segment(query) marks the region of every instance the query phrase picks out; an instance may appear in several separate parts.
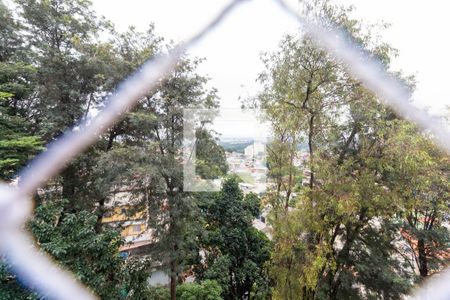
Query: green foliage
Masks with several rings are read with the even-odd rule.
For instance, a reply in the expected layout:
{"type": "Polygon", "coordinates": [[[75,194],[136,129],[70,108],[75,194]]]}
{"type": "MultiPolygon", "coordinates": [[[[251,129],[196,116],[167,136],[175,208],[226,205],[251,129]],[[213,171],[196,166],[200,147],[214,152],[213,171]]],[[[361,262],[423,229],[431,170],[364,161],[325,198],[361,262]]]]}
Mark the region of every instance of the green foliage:
{"type": "Polygon", "coordinates": [[[18,50],[22,47],[22,41],[18,33],[21,28],[20,24],[14,19],[11,12],[8,8],[3,1],[0,1],[0,60],[1,62],[9,60],[12,56],[16,55],[18,50]]]}
{"type": "Polygon", "coordinates": [[[221,294],[222,290],[219,284],[212,280],[205,280],[199,283],[186,283],[179,286],[177,290],[177,299],[182,300],[221,300],[221,294]]]}
{"type": "Polygon", "coordinates": [[[245,210],[250,213],[250,214],[253,218],[257,218],[260,215],[261,211],[261,201],[259,197],[254,193],[250,193],[246,195],[245,196],[243,200],[244,206],[244,210],[245,210]]]}
{"type": "MultiPolygon", "coordinates": [[[[182,300],[221,300],[221,294],[222,290],[220,286],[216,281],[212,280],[205,280],[198,283],[183,283],[177,287],[176,295],[177,299],[182,300]]],[[[153,300],[166,300],[170,299],[170,290],[166,287],[152,287],[144,289],[144,293],[141,293],[139,297],[132,299],[146,300],[144,299],[153,300]]]]}
{"type": "MultiPolygon", "coordinates": [[[[138,101],[137,105],[118,123],[106,135],[103,148],[96,163],[94,183],[100,194],[108,196],[111,186],[127,186],[136,205],[135,209],[143,211],[147,214],[148,226],[152,228],[155,237],[158,241],[147,254],[162,263],[162,267],[170,276],[172,283],[177,284],[180,274],[187,270],[191,261],[198,258],[198,246],[195,238],[199,229],[199,211],[192,194],[183,192],[183,168],[180,160],[183,138],[183,107],[214,108],[217,104],[215,91],[204,88],[207,79],[195,73],[200,60],[183,57],[172,74],[163,80],[157,88],[138,101]]],[[[144,34],[132,30],[117,37],[119,41],[113,58],[118,72],[117,78],[123,78],[136,66],[143,62],[147,57],[165,51],[151,29],[144,34]]],[[[226,172],[227,167],[223,150],[217,144],[211,133],[205,130],[198,130],[198,155],[201,175],[208,178],[214,178],[226,172]]],[[[172,288],[172,295],[176,291],[172,288]]]]}
{"type": "Polygon", "coordinates": [[[8,267],[2,263],[0,265],[0,299],[5,300],[14,300],[18,299],[23,300],[34,300],[38,299],[38,296],[32,293],[25,288],[19,283],[17,281],[16,277],[10,274],[8,267]]]}
{"type": "Polygon", "coordinates": [[[157,300],[166,300],[170,299],[170,290],[165,287],[151,287],[153,288],[149,288],[146,295],[141,298],[137,298],[139,299],[157,300]]]}
{"type": "Polygon", "coordinates": [[[252,226],[252,221],[259,213],[260,200],[256,195],[250,194],[244,197],[238,185],[239,180],[235,177],[230,177],[223,184],[222,190],[214,196],[214,200],[207,207],[205,213],[205,225],[206,235],[203,239],[202,246],[206,253],[206,266],[199,267],[197,277],[215,280],[222,286],[222,294],[225,299],[240,299],[251,294],[261,297],[269,297],[270,293],[266,272],[264,265],[270,256],[271,244],[267,237],[252,226]]]}
{"type": "MultiPolygon", "coordinates": [[[[95,230],[96,218],[94,214],[82,210],[76,214],[67,214],[62,216],[63,203],[59,202],[43,203],[37,208],[35,215],[28,225],[35,238],[38,245],[64,268],[69,270],[82,282],[103,299],[121,299],[121,291],[129,280],[125,268],[125,261],[119,255],[118,248],[123,242],[119,233],[114,230],[106,229],[98,235],[95,230]]],[[[34,294],[19,285],[16,278],[8,273],[4,266],[2,266],[0,275],[2,287],[0,299],[34,299],[34,294]]]]}
{"type": "MultiPolygon", "coordinates": [[[[435,166],[431,168],[423,147],[416,143],[405,153],[405,147],[397,147],[395,141],[401,136],[396,129],[408,123],[398,119],[394,113],[380,104],[375,96],[347,73],[345,65],[314,45],[308,35],[284,37],[278,52],[264,56],[266,70],[259,78],[265,88],[255,104],[265,109],[274,130],[275,139],[269,146],[269,175],[276,185],[268,192],[266,200],[273,208],[269,219],[273,227],[274,250],[271,258],[270,273],[275,285],[274,299],[370,299],[381,295],[385,299],[397,299],[409,291],[415,273],[404,247],[399,245],[402,235],[397,217],[413,207],[399,195],[404,191],[411,195],[412,191],[425,186],[425,177],[429,179],[440,173],[435,166]],[[297,144],[307,143],[307,159],[299,169],[292,164],[297,155],[297,144]]],[[[390,57],[396,51],[373,37],[373,31],[366,31],[361,23],[351,19],[346,9],[332,5],[330,1],[304,1],[306,17],[316,20],[323,16],[343,27],[374,56],[380,59],[389,72],[390,57]]],[[[416,132],[398,144],[405,144],[416,139],[428,139],[416,132]]],[[[438,248],[442,240],[434,239],[426,245],[438,248]]],[[[439,197],[445,202],[445,195],[441,194],[429,203],[438,203],[439,197]]],[[[402,79],[412,87],[414,82],[409,78],[402,79]]],[[[415,197],[414,203],[424,203],[423,198],[415,197]]],[[[432,191],[428,189],[421,196],[429,197],[432,191]]],[[[424,218],[433,210],[430,204],[424,218]]]]}
{"type": "MultiPolygon", "coordinates": [[[[117,252],[121,241],[116,232],[102,228],[101,218],[113,186],[128,186],[139,210],[150,212],[149,226],[154,227],[158,242],[152,249],[152,257],[161,262],[175,284],[180,274],[189,267],[188,262],[198,255],[198,246],[195,239],[199,212],[190,194],[183,192],[182,166],[179,157],[183,136],[183,107],[212,108],[218,106],[215,90],[205,88],[206,78],[195,73],[200,60],[184,56],[172,74],[160,82],[158,88],[140,99],[134,109],[104,135],[99,137],[100,141],[78,158],[70,163],[49,188],[35,197],[44,205],[38,207],[31,227],[42,249],[48,252],[62,265],[70,269],[85,283],[104,298],[117,298],[125,293],[130,297],[143,298],[147,290],[143,284],[150,271],[146,262],[129,260],[125,266],[117,252]]],[[[110,24],[98,18],[92,10],[90,1],[80,0],[73,1],[15,0],[16,18],[1,2],[0,9],[0,133],[0,178],[8,180],[38,152],[43,150],[42,144],[56,140],[69,128],[80,120],[87,118],[92,110],[100,108],[107,93],[145,61],[155,55],[165,52],[171,45],[162,45],[162,38],[155,36],[153,25],[144,33],[131,28],[124,33],[117,33],[110,24]]],[[[199,134],[199,156],[200,173],[207,178],[214,178],[227,172],[224,152],[210,133],[203,129],[199,134]]]]}
{"type": "Polygon", "coordinates": [[[58,136],[80,119],[84,115],[87,104],[103,83],[97,79],[103,65],[99,63],[97,53],[91,49],[96,48],[93,39],[97,32],[101,31],[103,27],[91,10],[89,1],[80,0],[72,1],[63,0],[53,1],[45,1],[37,0],[29,1],[17,0],[17,9],[24,22],[23,26],[28,34],[27,42],[33,45],[33,57],[37,70],[35,95],[37,100],[34,104],[37,113],[32,116],[34,120],[39,123],[39,131],[47,142],[58,136]]]}
{"type": "Polygon", "coordinates": [[[201,178],[206,179],[215,179],[219,177],[222,177],[227,174],[228,168],[224,149],[219,145],[217,140],[205,129],[200,129],[196,131],[196,138],[197,142],[196,147],[196,172],[201,178]]]}
{"type": "Polygon", "coordinates": [[[241,153],[243,154],[246,147],[253,144],[253,141],[231,142],[232,141],[228,142],[224,141],[225,142],[220,142],[220,144],[224,149],[225,151],[232,152],[236,152],[241,153]]]}
{"type": "Polygon", "coordinates": [[[43,149],[42,144],[39,138],[35,136],[21,136],[17,134],[13,136],[7,136],[4,140],[0,140],[0,178],[4,179],[11,179],[16,173],[20,169],[25,166],[28,161],[32,158],[34,154],[43,149]]]}
{"type": "Polygon", "coordinates": [[[34,87],[32,82],[36,70],[28,62],[21,60],[21,55],[24,51],[23,46],[24,42],[21,36],[15,31],[20,29],[20,24],[14,20],[10,12],[4,4],[0,1],[0,30],[2,34],[0,45],[0,179],[7,180],[12,179],[17,171],[26,165],[26,164],[38,151],[42,150],[42,143],[39,137],[30,133],[32,126],[31,122],[29,121],[26,108],[29,104],[28,98],[31,94],[34,87]]]}
{"type": "Polygon", "coordinates": [[[95,232],[96,219],[95,215],[86,211],[81,211],[75,214],[69,214],[61,215],[63,208],[63,203],[51,202],[38,207],[30,226],[40,248],[51,255],[62,266],[69,269],[85,284],[91,288],[103,299],[119,298],[123,278],[122,272],[124,261],[119,255],[118,248],[123,242],[118,232],[107,228],[101,233],[95,232]]]}
{"type": "Polygon", "coordinates": [[[437,148],[429,138],[420,134],[415,126],[405,123],[399,123],[391,129],[396,133],[389,141],[390,148],[386,151],[389,158],[389,168],[385,168],[384,173],[385,177],[389,179],[390,187],[403,204],[397,216],[401,219],[400,224],[403,231],[403,237],[410,249],[412,260],[422,278],[441,270],[445,266],[449,252],[450,233],[443,223],[449,212],[448,200],[450,195],[449,173],[450,167],[450,161],[448,156],[437,148]]]}

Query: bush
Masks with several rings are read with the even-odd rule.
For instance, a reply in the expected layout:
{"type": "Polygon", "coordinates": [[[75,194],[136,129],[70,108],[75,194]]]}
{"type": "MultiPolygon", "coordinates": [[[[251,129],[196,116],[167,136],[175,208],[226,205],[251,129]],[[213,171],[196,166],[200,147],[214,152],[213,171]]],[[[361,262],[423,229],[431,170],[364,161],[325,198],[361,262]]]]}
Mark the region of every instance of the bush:
{"type": "Polygon", "coordinates": [[[145,299],[158,300],[169,300],[170,298],[170,293],[168,288],[164,287],[152,287],[148,289],[149,293],[148,292],[148,297],[143,298],[145,299]]]}
{"type": "Polygon", "coordinates": [[[177,292],[177,299],[182,300],[221,300],[221,294],[222,290],[220,286],[216,281],[210,280],[206,280],[200,283],[193,283],[183,284],[178,287],[177,292]]]}

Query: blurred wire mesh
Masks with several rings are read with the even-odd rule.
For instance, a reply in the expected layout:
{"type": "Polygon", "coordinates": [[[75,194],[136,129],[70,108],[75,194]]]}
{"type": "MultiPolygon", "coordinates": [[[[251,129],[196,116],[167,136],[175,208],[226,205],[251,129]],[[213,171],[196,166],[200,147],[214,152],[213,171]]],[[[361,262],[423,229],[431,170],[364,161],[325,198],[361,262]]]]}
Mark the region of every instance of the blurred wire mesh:
{"type": "MultiPolygon", "coordinates": [[[[41,252],[34,244],[33,239],[23,228],[32,210],[32,196],[38,188],[64,168],[65,164],[79,154],[95,141],[97,137],[111,126],[145,94],[157,87],[159,81],[173,70],[184,51],[200,40],[225,18],[242,0],[234,0],[229,3],[205,28],[184,43],[180,44],[168,53],[151,59],[121,84],[105,106],[94,119],[77,126],[77,130],[70,130],[60,139],[48,146],[46,151],[40,155],[20,175],[20,181],[17,187],[0,185],[0,252],[12,267],[13,270],[25,284],[46,298],[55,299],[96,299],[95,295],[82,285],[68,272],[61,269],[46,255],[41,252]]],[[[299,21],[303,30],[312,37],[318,46],[324,48],[347,65],[349,72],[369,89],[378,95],[383,102],[405,118],[413,122],[430,134],[441,148],[450,154],[450,133],[447,127],[424,111],[417,108],[411,104],[407,87],[387,72],[379,62],[372,58],[356,43],[348,39],[348,34],[340,28],[326,28],[319,23],[312,22],[298,13],[283,0],[275,0],[287,14],[299,21]]],[[[437,278],[432,280],[417,291],[410,299],[450,299],[450,271],[445,271],[437,278]]]]}

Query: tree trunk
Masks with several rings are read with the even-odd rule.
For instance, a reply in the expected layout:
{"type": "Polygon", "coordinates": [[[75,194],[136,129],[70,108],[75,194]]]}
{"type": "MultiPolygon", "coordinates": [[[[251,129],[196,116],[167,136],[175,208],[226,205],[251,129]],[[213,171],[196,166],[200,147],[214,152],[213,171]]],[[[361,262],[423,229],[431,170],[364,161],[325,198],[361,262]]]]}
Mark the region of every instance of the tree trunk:
{"type": "Polygon", "coordinates": [[[171,239],[173,244],[169,245],[169,250],[172,251],[170,258],[170,294],[171,300],[176,300],[176,290],[178,281],[177,268],[177,258],[174,254],[178,252],[178,247],[176,241],[172,239],[175,234],[176,230],[175,226],[176,226],[174,218],[172,211],[175,199],[175,194],[174,189],[171,184],[171,182],[168,177],[165,177],[166,183],[168,187],[167,196],[169,203],[169,211],[170,209],[169,215],[170,221],[169,230],[169,234],[172,238],[171,239]]]}
{"type": "MultiPolygon", "coordinates": [[[[308,140],[309,156],[310,154],[309,160],[310,172],[309,187],[310,189],[308,193],[309,199],[313,208],[317,205],[313,197],[313,193],[312,192],[314,188],[314,151],[313,147],[314,129],[314,114],[311,114],[309,121],[308,140]]],[[[317,233],[310,231],[307,235],[307,242],[308,248],[311,252],[314,249],[318,239],[319,238],[317,233]]]]}
{"type": "Polygon", "coordinates": [[[313,189],[314,185],[314,166],[313,168],[314,161],[314,152],[313,145],[314,125],[314,114],[312,114],[309,121],[308,143],[309,152],[310,156],[310,173],[311,171],[310,177],[309,186],[311,190],[313,189]]]}
{"type": "Polygon", "coordinates": [[[97,219],[97,221],[95,226],[95,230],[98,234],[99,233],[102,231],[102,221],[103,215],[105,212],[105,201],[106,199],[102,197],[98,202],[98,205],[96,213],[97,219]]]}
{"type": "Polygon", "coordinates": [[[338,296],[337,298],[339,288],[341,284],[341,279],[339,275],[334,272],[333,271],[333,276],[331,277],[331,281],[329,295],[329,299],[332,300],[338,300],[338,296]]]}
{"type": "Polygon", "coordinates": [[[75,202],[74,195],[75,197],[76,178],[75,169],[73,165],[69,165],[61,174],[62,178],[62,195],[61,193],[62,198],[68,201],[67,205],[65,207],[65,212],[74,213],[75,211],[75,202]]]}
{"type": "Polygon", "coordinates": [[[104,152],[108,152],[113,146],[114,141],[116,137],[116,133],[114,128],[110,130],[108,138],[108,142],[105,150],[107,150],[104,152]]]}
{"type": "Polygon", "coordinates": [[[420,276],[423,277],[427,277],[428,275],[428,271],[427,260],[426,256],[425,243],[424,239],[419,239],[418,242],[418,252],[419,268],[420,276]]]}
{"type": "Polygon", "coordinates": [[[170,294],[171,300],[176,300],[176,293],[177,281],[177,277],[175,274],[175,269],[174,265],[171,265],[171,269],[170,284],[170,294]]]}

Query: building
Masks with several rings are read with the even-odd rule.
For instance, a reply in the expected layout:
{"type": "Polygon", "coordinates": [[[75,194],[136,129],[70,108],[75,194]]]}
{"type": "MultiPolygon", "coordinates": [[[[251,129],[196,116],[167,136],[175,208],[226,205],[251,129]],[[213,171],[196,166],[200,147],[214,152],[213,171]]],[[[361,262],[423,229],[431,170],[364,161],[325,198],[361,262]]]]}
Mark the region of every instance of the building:
{"type": "Polygon", "coordinates": [[[117,228],[121,228],[121,236],[125,239],[125,244],[120,247],[120,252],[125,255],[134,254],[142,247],[149,247],[154,241],[153,229],[147,227],[146,217],[144,211],[138,211],[135,209],[131,200],[131,195],[130,191],[124,190],[122,191],[115,192],[105,206],[107,210],[102,219],[102,223],[117,228]]]}

